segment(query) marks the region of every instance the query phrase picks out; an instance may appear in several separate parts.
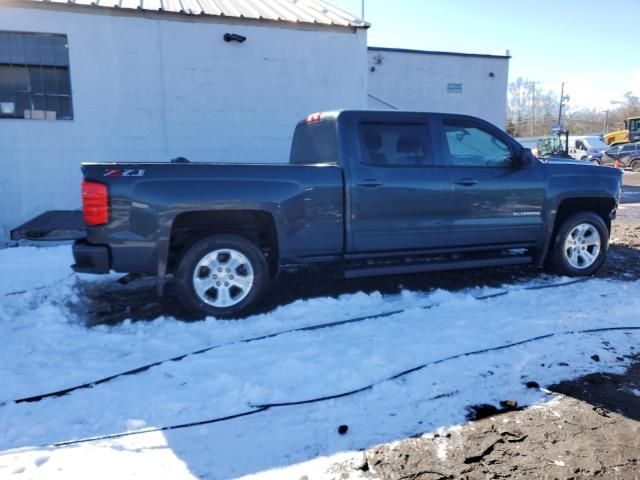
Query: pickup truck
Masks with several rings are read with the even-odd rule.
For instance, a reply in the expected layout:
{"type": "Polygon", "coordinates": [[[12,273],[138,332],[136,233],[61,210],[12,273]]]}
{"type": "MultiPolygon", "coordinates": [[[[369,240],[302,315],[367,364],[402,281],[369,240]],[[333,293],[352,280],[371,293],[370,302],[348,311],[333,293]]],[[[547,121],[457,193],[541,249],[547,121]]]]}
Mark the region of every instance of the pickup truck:
{"type": "Polygon", "coordinates": [[[173,274],[179,299],[188,311],[223,318],[245,315],[260,300],[281,270],[303,265],[332,265],[349,277],[411,273],[439,270],[531,263],[550,266],[563,275],[580,276],[593,274],[605,260],[612,219],[615,215],[621,191],[621,171],[574,161],[542,162],[502,130],[478,118],[453,114],[386,111],[336,111],[311,114],[295,128],[288,164],[240,164],[175,162],[169,163],[83,163],[82,195],[86,237],[74,243],[74,271],[95,273],[120,272],[157,276],[160,281],[173,274]]]}

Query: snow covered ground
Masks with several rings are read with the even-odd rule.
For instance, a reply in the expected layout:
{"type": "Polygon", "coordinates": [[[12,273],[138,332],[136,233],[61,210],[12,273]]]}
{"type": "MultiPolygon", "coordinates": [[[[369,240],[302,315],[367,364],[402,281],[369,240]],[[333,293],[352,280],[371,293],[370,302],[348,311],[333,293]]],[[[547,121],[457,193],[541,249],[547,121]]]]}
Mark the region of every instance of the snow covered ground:
{"type": "MultiPolygon", "coordinates": [[[[499,290],[473,289],[462,292],[405,292],[393,296],[357,294],[297,301],[271,312],[239,321],[185,322],[164,316],[150,322],[125,322],[115,326],[87,326],[77,288],[79,282],[108,282],[116,278],[70,275],[70,247],[25,247],[0,250],[0,404],[0,457],[0,478],[33,479],[107,478],[210,479],[248,476],[262,478],[331,478],[330,463],[352,457],[359,449],[464,422],[467,406],[515,398],[520,405],[549,401],[547,394],[523,385],[531,380],[543,385],[595,371],[622,371],[621,356],[636,352],[640,332],[626,331],[561,335],[518,346],[439,363],[391,381],[381,381],[407,369],[448,356],[511,343],[550,333],[605,327],[640,326],[638,283],[594,279],[561,288],[524,290],[529,284],[508,285],[509,294],[481,301],[475,298],[499,290]],[[319,330],[289,333],[255,342],[229,345],[61,397],[17,405],[11,400],[72,386],[194,350],[274,332],[403,308],[397,315],[319,330]],[[218,423],[55,447],[54,442],[196,422],[252,410],[255,405],[303,400],[353,390],[376,382],[375,388],[350,396],[306,405],[273,408],[257,414],[218,423]],[[338,434],[339,425],[349,425],[346,435],[338,434]]],[[[534,283],[567,281],[559,278],[547,278],[534,283]]]]}

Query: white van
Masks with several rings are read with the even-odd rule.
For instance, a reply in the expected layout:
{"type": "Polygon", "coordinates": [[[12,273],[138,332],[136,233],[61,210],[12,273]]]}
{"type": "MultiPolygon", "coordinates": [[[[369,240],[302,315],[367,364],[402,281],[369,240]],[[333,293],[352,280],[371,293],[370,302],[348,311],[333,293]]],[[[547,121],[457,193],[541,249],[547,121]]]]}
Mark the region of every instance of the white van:
{"type": "Polygon", "coordinates": [[[602,157],[602,153],[610,147],[604,142],[600,136],[592,135],[594,136],[569,136],[568,141],[568,152],[571,157],[578,160],[599,159],[602,157]]]}

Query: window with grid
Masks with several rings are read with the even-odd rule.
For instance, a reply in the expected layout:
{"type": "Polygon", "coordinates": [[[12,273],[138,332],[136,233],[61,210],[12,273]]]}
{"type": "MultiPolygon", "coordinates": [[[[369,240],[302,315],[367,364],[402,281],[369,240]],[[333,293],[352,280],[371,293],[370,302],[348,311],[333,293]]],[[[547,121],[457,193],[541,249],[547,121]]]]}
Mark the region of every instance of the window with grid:
{"type": "Polygon", "coordinates": [[[447,93],[456,93],[461,94],[463,90],[463,86],[462,83],[447,83],[447,93]]]}
{"type": "Polygon", "coordinates": [[[70,79],[67,35],[38,33],[10,32],[0,31],[0,118],[26,119],[73,120],[73,111],[70,79]]]}

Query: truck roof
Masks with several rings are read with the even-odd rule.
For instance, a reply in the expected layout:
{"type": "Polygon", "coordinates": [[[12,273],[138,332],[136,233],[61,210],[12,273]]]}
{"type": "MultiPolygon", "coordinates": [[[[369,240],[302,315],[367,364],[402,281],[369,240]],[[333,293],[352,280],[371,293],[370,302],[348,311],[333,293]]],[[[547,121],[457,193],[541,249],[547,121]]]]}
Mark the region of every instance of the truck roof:
{"type": "Polygon", "coordinates": [[[369,117],[378,116],[385,118],[393,117],[435,115],[444,115],[462,118],[477,119],[479,118],[469,115],[445,112],[432,112],[405,110],[373,110],[351,109],[339,109],[337,110],[329,110],[312,113],[308,115],[303,119],[299,121],[297,125],[302,125],[311,123],[322,120],[331,120],[338,121],[341,116],[346,115],[360,115],[369,117]]]}

